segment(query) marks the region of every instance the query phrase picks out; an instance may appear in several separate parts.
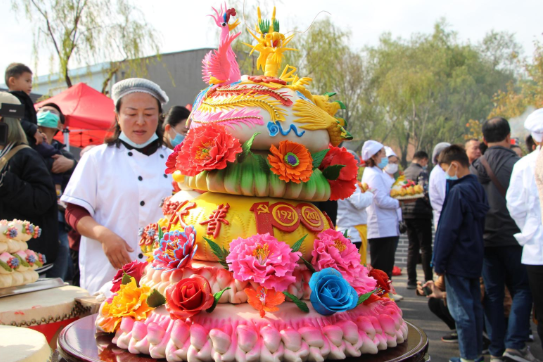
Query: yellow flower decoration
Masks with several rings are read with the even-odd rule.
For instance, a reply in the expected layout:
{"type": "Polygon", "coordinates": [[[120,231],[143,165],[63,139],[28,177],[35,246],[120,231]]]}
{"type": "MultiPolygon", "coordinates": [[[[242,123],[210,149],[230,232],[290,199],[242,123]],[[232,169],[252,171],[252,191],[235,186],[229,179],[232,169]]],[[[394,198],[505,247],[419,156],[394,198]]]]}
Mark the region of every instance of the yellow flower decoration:
{"type": "Polygon", "coordinates": [[[123,317],[131,317],[137,321],[143,320],[147,319],[148,313],[154,309],[148,305],[146,300],[150,293],[150,288],[147,286],[138,287],[134,278],[130,276],[130,282],[120,286],[120,290],[118,292],[113,298],[111,303],[105,303],[102,309],[103,320],[100,322],[100,326],[105,332],[112,333],[116,331],[123,317]]]}

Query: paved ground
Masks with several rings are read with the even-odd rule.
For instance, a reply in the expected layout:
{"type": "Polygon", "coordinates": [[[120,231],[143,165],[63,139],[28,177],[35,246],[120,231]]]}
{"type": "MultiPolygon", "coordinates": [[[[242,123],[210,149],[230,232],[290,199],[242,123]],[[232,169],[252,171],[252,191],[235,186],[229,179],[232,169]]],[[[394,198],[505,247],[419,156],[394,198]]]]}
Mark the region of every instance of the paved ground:
{"type": "MultiPolygon", "coordinates": [[[[402,267],[402,275],[398,277],[394,277],[394,285],[398,294],[404,296],[404,300],[398,303],[398,304],[403,311],[403,315],[405,319],[422,328],[429,338],[429,354],[432,361],[439,362],[447,362],[450,357],[459,356],[458,348],[458,344],[444,343],[441,341],[441,337],[449,333],[448,328],[444,323],[431,313],[428,308],[426,298],[422,297],[416,296],[415,291],[406,289],[407,281],[407,277],[405,273],[405,267],[402,267]]],[[[532,330],[534,334],[535,341],[529,345],[535,357],[543,361],[543,352],[539,338],[536,332],[536,327],[532,323],[532,330]]],[[[419,264],[419,280],[423,281],[423,273],[419,264]]],[[[488,356],[484,359],[488,362],[490,359],[488,356]]]]}

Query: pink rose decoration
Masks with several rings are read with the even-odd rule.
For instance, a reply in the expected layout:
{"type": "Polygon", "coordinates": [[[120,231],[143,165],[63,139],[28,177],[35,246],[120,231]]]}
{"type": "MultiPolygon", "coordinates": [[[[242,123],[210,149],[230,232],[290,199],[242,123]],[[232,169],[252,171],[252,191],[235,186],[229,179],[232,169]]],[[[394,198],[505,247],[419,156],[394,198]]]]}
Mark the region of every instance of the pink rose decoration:
{"type": "Polygon", "coordinates": [[[293,252],[288,244],[279,241],[268,233],[264,234],[258,234],[245,239],[239,238],[230,242],[230,252],[226,260],[229,265],[229,270],[233,272],[234,278],[241,281],[252,281],[268,289],[273,289],[278,292],[285,291],[289,285],[295,282],[295,278],[293,272],[301,255],[301,252],[293,252]]]}
{"type": "Polygon", "coordinates": [[[360,255],[355,245],[340,232],[332,229],[327,229],[318,234],[317,238],[314,242],[314,248],[312,252],[312,264],[317,272],[329,268],[333,268],[340,272],[345,280],[357,291],[358,296],[374,290],[376,286],[376,280],[370,276],[367,268],[360,263],[360,255]]]}

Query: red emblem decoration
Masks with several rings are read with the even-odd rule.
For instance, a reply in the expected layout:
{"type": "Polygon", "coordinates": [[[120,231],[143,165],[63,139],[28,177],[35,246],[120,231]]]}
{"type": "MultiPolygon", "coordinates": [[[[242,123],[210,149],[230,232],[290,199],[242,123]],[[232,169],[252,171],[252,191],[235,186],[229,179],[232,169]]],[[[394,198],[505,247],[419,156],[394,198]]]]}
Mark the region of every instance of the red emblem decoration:
{"type": "Polygon", "coordinates": [[[299,204],[295,207],[285,202],[279,202],[269,205],[269,202],[261,202],[253,204],[250,210],[254,213],[256,221],[257,231],[260,234],[268,233],[273,236],[273,227],[285,232],[293,232],[299,226],[300,222],[309,230],[313,232],[321,232],[324,228],[324,220],[317,209],[313,205],[306,203],[299,204]]]}
{"type": "Polygon", "coordinates": [[[207,235],[212,235],[215,239],[219,235],[221,226],[221,222],[222,223],[229,226],[229,222],[225,218],[230,206],[229,204],[223,205],[225,204],[220,204],[217,209],[213,211],[208,220],[200,222],[200,225],[207,225],[207,235]]]}

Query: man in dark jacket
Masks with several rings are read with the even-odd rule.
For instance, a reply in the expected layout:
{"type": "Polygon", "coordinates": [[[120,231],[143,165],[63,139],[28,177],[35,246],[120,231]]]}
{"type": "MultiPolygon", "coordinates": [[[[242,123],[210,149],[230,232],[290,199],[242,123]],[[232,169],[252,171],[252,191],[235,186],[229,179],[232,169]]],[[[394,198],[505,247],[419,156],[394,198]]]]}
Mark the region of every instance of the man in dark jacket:
{"type": "Polygon", "coordinates": [[[413,162],[404,172],[406,179],[411,180],[416,183],[423,186],[425,195],[414,202],[405,202],[401,204],[403,218],[407,227],[407,234],[409,242],[408,250],[407,267],[408,278],[407,289],[416,289],[417,285],[417,275],[416,268],[419,257],[419,250],[422,250],[422,265],[426,281],[434,279],[431,265],[432,251],[432,208],[428,196],[428,185],[429,177],[426,169],[429,158],[427,153],[423,151],[419,151],[414,154],[413,162]]]}
{"type": "Polygon", "coordinates": [[[457,145],[452,145],[441,152],[439,159],[440,165],[446,173],[447,180],[447,192],[436,234],[434,261],[435,270],[436,274],[445,276],[446,283],[448,308],[456,324],[461,359],[456,357],[450,359],[451,362],[459,362],[463,360],[475,361],[482,357],[483,309],[481,302],[479,279],[483,265],[484,247],[483,236],[485,215],[489,209],[487,198],[484,190],[475,176],[469,173],[469,160],[463,148],[457,145]]]}
{"type": "Polygon", "coordinates": [[[520,158],[510,148],[510,127],[508,121],[502,118],[494,118],[485,122],[482,127],[484,142],[488,147],[483,156],[473,163],[470,170],[478,179],[485,190],[489,200],[490,208],[485,221],[484,240],[484,254],[483,275],[486,293],[485,308],[485,314],[490,326],[487,330],[491,341],[490,350],[491,356],[497,359],[504,357],[518,361],[536,361],[524,344],[528,337],[532,300],[526,268],[521,264],[522,248],[513,235],[519,232],[517,225],[511,217],[507,208],[505,196],[509,183],[513,167],[520,158]],[[507,327],[504,318],[504,290],[506,285],[509,289],[513,300],[507,327]]]}

